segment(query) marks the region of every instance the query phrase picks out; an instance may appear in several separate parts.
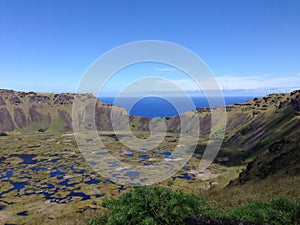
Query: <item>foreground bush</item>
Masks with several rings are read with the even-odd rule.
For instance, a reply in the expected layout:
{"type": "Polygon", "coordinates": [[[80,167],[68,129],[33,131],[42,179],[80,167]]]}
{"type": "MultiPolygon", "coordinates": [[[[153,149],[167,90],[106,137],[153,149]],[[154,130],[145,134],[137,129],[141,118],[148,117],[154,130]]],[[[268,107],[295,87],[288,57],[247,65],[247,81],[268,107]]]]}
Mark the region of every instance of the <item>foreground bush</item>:
{"type": "Polygon", "coordinates": [[[173,191],[169,188],[159,187],[149,187],[137,187],[121,196],[117,199],[104,199],[103,206],[111,210],[111,217],[109,217],[106,224],[113,225],[137,225],[142,224],[153,225],[160,224],[169,225],[184,224],[185,219],[189,216],[195,215],[205,211],[205,203],[200,197],[193,194],[187,194],[181,191],[173,191]]]}
{"type": "Polygon", "coordinates": [[[259,222],[264,224],[277,225],[295,225],[300,218],[300,206],[299,202],[295,203],[290,200],[284,196],[278,197],[280,198],[275,198],[271,201],[258,201],[258,200],[248,203],[246,203],[236,209],[225,212],[218,214],[225,217],[233,219],[238,219],[246,221],[255,222],[259,222]]]}
{"type": "Polygon", "coordinates": [[[88,221],[88,225],[105,225],[107,222],[108,218],[104,215],[100,216],[102,217],[95,217],[91,219],[88,221]]]}
{"type": "Polygon", "coordinates": [[[152,225],[184,224],[187,218],[198,214],[211,215],[232,219],[251,222],[256,222],[268,225],[295,225],[300,219],[300,201],[295,203],[284,196],[279,197],[269,201],[264,201],[258,200],[246,203],[235,209],[223,212],[219,212],[217,208],[214,209],[206,205],[204,200],[198,196],[193,194],[187,194],[181,191],[173,191],[169,188],[161,187],[138,187],[122,195],[116,199],[105,198],[102,203],[104,207],[110,210],[111,217],[107,218],[106,216],[92,218],[89,222],[89,225],[152,225]]]}

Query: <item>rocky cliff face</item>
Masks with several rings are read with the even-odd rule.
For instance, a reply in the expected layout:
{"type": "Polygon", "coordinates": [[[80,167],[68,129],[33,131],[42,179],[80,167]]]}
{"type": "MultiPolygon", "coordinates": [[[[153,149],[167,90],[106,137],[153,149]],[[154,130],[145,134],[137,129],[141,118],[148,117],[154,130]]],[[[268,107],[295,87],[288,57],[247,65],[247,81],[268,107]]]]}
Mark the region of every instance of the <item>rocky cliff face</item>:
{"type": "MultiPolygon", "coordinates": [[[[228,143],[246,151],[250,150],[254,151],[257,146],[267,148],[270,139],[278,139],[283,135],[290,133],[300,125],[299,114],[300,116],[300,90],[287,94],[274,94],[261,98],[257,98],[242,104],[237,104],[226,106],[227,116],[227,122],[225,139],[228,143]]],[[[60,131],[72,129],[72,120],[71,116],[72,110],[72,104],[74,100],[74,94],[67,93],[61,94],[45,94],[30,92],[18,92],[10,90],[0,90],[0,131],[5,132],[9,132],[14,130],[35,131],[41,128],[45,130],[58,130],[60,131]]],[[[124,109],[102,103],[99,100],[96,105],[95,113],[97,130],[112,130],[112,125],[110,119],[112,107],[122,114],[127,114],[124,109]]],[[[207,138],[212,128],[210,109],[204,108],[196,109],[200,122],[200,135],[207,138]]],[[[130,121],[133,129],[147,130],[150,119],[141,117],[129,116],[130,121]]],[[[163,118],[167,124],[169,132],[179,132],[181,128],[180,120],[179,116],[163,118]]]]}
{"type": "MultiPolygon", "coordinates": [[[[227,144],[232,145],[245,152],[245,158],[252,156],[256,157],[241,174],[237,182],[244,183],[251,180],[262,179],[278,172],[299,174],[300,168],[299,156],[300,116],[300,90],[287,94],[272,94],[262,98],[257,98],[242,104],[237,104],[226,106],[227,118],[227,124],[225,138],[227,144]]],[[[62,94],[44,94],[32,92],[18,92],[10,90],[0,90],[0,132],[6,132],[17,131],[22,132],[43,130],[56,131],[72,131],[72,106],[75,94],[66,93],[62,94]]],[[[95,112],[95,123],[98,130],[112,130],[111,114],[113,108],[121,115],[128,115],[124,109],[110,105],[97,101],[95,112]]],[[[212,125],[210,109],[204,108],[196,109],[200,122],[200,135],[203,137],[209,137],[212,125]]],[[[150,119],[141,117],[129,116],[129,120],[131,124],[131,128],[135,130],[148,130],[150,119]]],[[[181,122],[179,116],[164,118],[169,132],[179,132],[181,128],[181,122]]],[[[94,98],[92,95],[86,96],[89,98],[94,98]]],[[[189,112],[184,115],[188,116],[189,112]]]]}
{"type": "Polygon", "coordinates": [[[232,135],[228,142],[246,150],[246,156],[256,156],[246,167],[236,180],[232,181],[230,185],[239,184],[244,184],[249,182],[261,180],[271,176],[296,176],[300,175],[300,138],[300,91],[298,90],[289,94],[271,95],[263,98],[262,100],[267,103],[267,110],[262,114],[253,119],[232,135]]]}
{"type": "MultiPolygon", "coordinates": [[[[226,107],[227,115],[227,121],[225,139],[226,144],[236,147],[243,152],[243,159],[256,158],[250,162],[245,169],[235,181],[230,184],[242,184],[253,181],[264,179],[270,176],[298,176],[300,173],[300,115],[300,89],[291,93],[285,94],[272,94],[262,98],[256,98],[250,101],[240,104],[230,105],[226,107]]],[[[209,135],[211,127],[211,117],[209,109],[197,109],[200,121],[200,134],[205,137],[209,135]]],[[[168,122],[175,130],[179,130],[179,117],[169,118],[168,122]]]]}
{"type": "Polygon", "coordinates": [[[14,124],[11,116],[9,112],[6,108],[1,108],[0,111],[0,130],[3,131],[12,131],[14,128],[14,124]]]}
{"type": "MultiPolygon", "coordinates": [[[[253,100],[240,104],[235,104],[226,106],[226,112],[227,119],[225,140],[228,144],[233,145],[245,151],[254,152],[256,149],[267,148],[270,143],[281,138],[283,136],[292,132],[300,126],[300,121],[299,117],[300,113],[300,89],[289,94],[272,94],[262,98],[254,98],[253,100]]],[[[200,122],[200,135],[207,138],[212,128],[210,109],[205,108],[197,109],[200,122]]],[[[166,122],[171,130],[180,131],[180,120],[179,116],[167,118],[166,122]]]]}
{"type": "MultiPolygon", "coordinates": [[[[54,131],[72,131],[72,119],[71,115],[72,111],[72,106],[74,99],[74,94],[67,93],[63,94],[44,94],[32,92],[18,92],[10,90],[0,90],[0,132],[23,131],[37,131],[40,129],[54,131]]],[[[110,105],[108,105],[98,101],[96,105],[96,125],[98,130],[112,130],[112,127],[110,119],[110,115],[112,108],[113,108],[121,113],[127,113],[124,109],[110,105]]],[[[140,129],[147,129],[147,125],[150,119],[142,119],[138,117],[131,117],[132,122],[140,121],[140,129]]]]}
{"type": "MultiPolygon", "coordinates": [[[[235,132],[230,132],[230,128],[228,131],[231,133],[228,142],[243,149],[254,149],[249,146],[257,147],[256,145],[265,141],[266,145],[270,143],[267,139],[271,138],[273,139],[277,139],[286,134],[290,133],[300,125],[299,114],[300,90],[292,92],[291,94],[275,94],[267,96],[261,99],[255,99],[244,104],[240,104],[240,113],[248,115],[247,119],[243,119],[241,120],[233,126],[232,122],[236,116],[233,115],[229,116],[228,126],[235,127],[235,132]]],[[[238,116],[238,111],[234,114],[238,116]]]]}
{"type": "Polygon", "coordinates": [[[248,182],[257,181],[264,179],[270,176],[296,176],[300,175],[300,144],[299,139],[300,133],[300,129],[298,129],[293,132],[283,137],[279,140],[274,142],[268,146],[267,150],[261,154],[256,156],[255,159],[250,162],[245,169],[241,172],[239,176],[236,180],[232,181],[230,185],[237,184],[244,184],[248,182]]]}

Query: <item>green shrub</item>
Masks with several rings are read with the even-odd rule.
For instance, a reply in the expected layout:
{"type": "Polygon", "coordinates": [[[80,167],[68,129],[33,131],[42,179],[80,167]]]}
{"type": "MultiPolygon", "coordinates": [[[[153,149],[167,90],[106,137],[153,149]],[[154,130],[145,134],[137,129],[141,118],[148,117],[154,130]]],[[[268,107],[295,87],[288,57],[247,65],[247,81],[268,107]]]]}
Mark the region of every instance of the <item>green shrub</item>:
{"type": "Polygon", "coordinates": [[[95,217],[91,219],[88,221],[88,225],[104,225],[106,224],[108,219],[107,216],[103,215],[99,217],[95,217]]]}
{"type": "Polygon", "coordinates": [[[250,125],[245,127],[239,132],[243,135],[243,136],[252,129],[252,126],[250,125]]]}
{"type": "Polygon", "coordinates": [[[7,133],[3,132],[0,132],[0,136],[7,136],[7,133]]]}
{"type": "Polygon", "coordinates": [[[296,203],[296,208],[294,216],[294,221],[298,222],[299,225],[300,223],[299,224],[300,220],[300,199],[298,199],[296,203]]]}
{"type": "Polygon", "coordinates": [[[143,187],[137,187],[115,199],[109,198],[104,198],[102,205],[111,211],[111,215],[108,219],[106,216],[96,217],[90,220],[88,225],[145,225],[156,225],[161,224],[166,225],[170,224],[175,225],[180,224],[184,224],[186,218],[193,215],[202,214],[218,216],[245,221],[262,223],[268,225],[295,225],[300,219],[300,199],[296,202],[291,201],[285,195],[275,198],[270,201],[265,201],[257,200],[243,204],[238,208],[223,212],[218,212],[217,208],[213,208],[206,205],[204,200],[198,196],[193,194],[187,194],[178,190],[173,192],[171,188],[142,186],[143,187]]]}
{"type": "Polygon", "coordinates": [[[276,225],[292,225],[296,224],[297,219],[299,219],[299,205],[293,202],[286,197],[282,196],[278,198],[275,198],[271,201],[258,201],[258,200],[248,203],[242,205],[236,209],[221,213],[218,215],[233,219],[239,219],[244,221],[257,222],[265,224],[276,225]]]}
{"type": "Polygon", "coordinates": [[[111,216],[106,223],[109,225],[151,225],[162,224],[166,225],[170,224],[174,225],[179,224],[184,224],[185,219],[189,216],[195,215],[205,211],[205,201],[198,196],[193,194],[187,194],[181,191],[173,191],[169,188],[159,187],[153,187],[143,186],[141,187],[137,187],[116,199],[112,199],[104,198],[102,205],[110,210],[111,210],[111,216]]]}
{"type": "Polygon", "coordinates": [[[169,180],[167,183],[168,186],[170,187],[174,185],[174,181],[173,180],[169,180]]]}
{"type": "Polygon", "coordinates": [[[38,129],[38,132],[44,132],[46,131],[42,128],[38,129]]]}

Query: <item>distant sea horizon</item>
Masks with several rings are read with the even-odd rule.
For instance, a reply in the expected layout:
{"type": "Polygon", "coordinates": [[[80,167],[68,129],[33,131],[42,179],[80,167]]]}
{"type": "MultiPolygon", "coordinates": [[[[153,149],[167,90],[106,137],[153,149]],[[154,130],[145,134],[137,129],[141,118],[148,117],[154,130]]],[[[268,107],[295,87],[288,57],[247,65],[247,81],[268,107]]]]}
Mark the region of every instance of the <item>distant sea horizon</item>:
{"type": "MultiPolygon", "coordinates": [[[[212,101],[210,105],[205,97],[191,97],[192,102],[190,102],[194,104],[188,104],[187,99],[180,97],[172,97],[173,104],[177,106],[178,110],[168,101],[158,97],[154,97],[150,96],[141,99],[136,102],[137,98],[133,97],[123,97],[118,99],[117,103],[115,103],[116,97],[99,97],[99,100],[107,104],[112,104],[121,107],[125,108],[127,112],[131,115],[152,118],[172,116],[175,116],[181,113],[194,110],[197,108],[212,108],[223,104],[218,101],[212,101]],[[130,106],[135,102],[132,107],[130,106]]],[[[243,103],[247,101],[251,100],[256,97],[262,97],[260,96],[224,96],[225,105],[243,103]]]]}

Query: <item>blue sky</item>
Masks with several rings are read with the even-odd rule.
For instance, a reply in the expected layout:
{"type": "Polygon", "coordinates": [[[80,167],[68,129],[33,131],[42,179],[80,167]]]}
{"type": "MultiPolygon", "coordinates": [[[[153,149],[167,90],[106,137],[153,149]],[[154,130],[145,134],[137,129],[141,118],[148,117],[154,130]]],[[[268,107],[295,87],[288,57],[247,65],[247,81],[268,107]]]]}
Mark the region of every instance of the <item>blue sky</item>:
{"type": "MultiPolygon", "coordinates": [[[[114,1],[96,1],[46,0],[40,1],[34,0],[0,0],[0,64],[1,88],[29,91],[60,92],[75,92],[81,78],[91,63],[110,49],[129,42],[144,40],[162,40],[176,43],[185,47],[199,55],[207,64],[214,73],[221,88],[228,89],[279,88],[300,87],[300,1],[294,0],[280,0],[224,1],[220,0],[202,1],[155,1],[114,1]]],[[[110,89],[118,90],[127,80],[126,76],[122,76],[119,81],[116,80],[108,85],[110,89]]],[[[189,86],[184,76],[177,75],[173,78],[179,83],[189,86]]],[[[128,75],[128,82],[133,78],[128,75]]]]}

